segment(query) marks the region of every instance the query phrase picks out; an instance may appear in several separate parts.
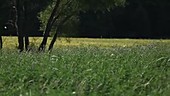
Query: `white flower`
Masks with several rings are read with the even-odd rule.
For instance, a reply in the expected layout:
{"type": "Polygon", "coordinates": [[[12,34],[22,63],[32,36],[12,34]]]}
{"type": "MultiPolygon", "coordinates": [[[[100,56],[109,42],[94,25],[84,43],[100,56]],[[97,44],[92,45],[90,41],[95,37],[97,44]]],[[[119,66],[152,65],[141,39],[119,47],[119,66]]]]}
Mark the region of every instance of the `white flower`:
{"type": "Polygon", "coordinates": [[[112,56],[110,57],[114,56],[113,52],[110,56],[112,56]]]}
{"type": "Polygon", "coordinates": [[[72,94],[76,94],[76,92],[72,92],[72,94]]]}

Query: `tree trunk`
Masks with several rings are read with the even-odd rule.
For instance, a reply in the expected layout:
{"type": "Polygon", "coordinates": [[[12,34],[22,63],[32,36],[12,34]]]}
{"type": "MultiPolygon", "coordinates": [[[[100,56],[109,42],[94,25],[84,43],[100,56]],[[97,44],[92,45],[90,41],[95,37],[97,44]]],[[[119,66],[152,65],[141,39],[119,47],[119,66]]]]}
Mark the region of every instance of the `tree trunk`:
{"type": "Polygon", "coordinates": [[[21,19],[25,17],[21,16],[21,14],[23,14],[22,10],[23,12],[21,5],[22,7],[21,0],[11,0],[10,3],[11,3],[11,7],[10,18],[13,22],[16,28],[16,30],[18,33],[18,44],[19,44],[18,48],[20,51],[20,52],[24,50],[24,45],[22,33],[23,29],[22,31],[23,25],[23,19],[21,19]]]}
{"type": "Polygon", "coordinates": [[[19,45],[18,48],[20,51],[21,53],[24,49],[24,42],[23,38],[24,40],[23,36],[18,35],[20,36],[18,36],[18,41],[19,45]]]}
{"type": "Polygon", "coordinates": [[[2,44],[2,36],[0,36],[0,48],[1,50],[3,45],[2,44]]]}
{"type": "Polygon", "coordinates": [[[74,12],[73,13],[64,18],[59,24],[57,30],[56,28],[56,33],[55,33],[51,42],[49,46],[49,49],[47,50],[51,51],[53,48],[54,44],[57,39],[58,33],[61,29],[63,24],[69,19],[73,16],[74,12]]]}
{"type": "Polygon", "coordinates": [[[17,0],[17,2],[14,0],[16,2],[15,7],[17,4],[16,14],[15,15],[16,19],[16,23],[15,21],[17,27],[18,37],[18,45],[19,43],[18,48],[20,51],[21,53],[24,49],[24,38],[23,31],[24,17],[25,16],[24,13],[24,7],[21,0],[17,0]]]}
{"type": "Polygon", "coordinates": [[[27,36],[25,36],[25,50],[28,51],[29,51],[29,37],[27,36]]]}
{"type": "Polygon", "coordinates": [[[28,3],[30,2],[26,1],[22,4],[24,4],[24,11],[23,9],[24,15],[23,13],[24,17],[24,21],[23,24],[24,22],[23,29],[24,40],[25,42],[24,41],[25,46],[25,50],[28,51],[29,51],[29,31],[30,31],[28,26],[29,26],[28,24],[29,20],[29,4],[28,3]]]}
{"type": "Polygon", "coordinates": [[[28,22],[27,18],[28,20],[27,13],[28,9],[27,6],[28,8],[27,1],[24,1],[18,0],[17,5],[18,3],[18,39],[19,47],[18,48],[20,51],[21,53],[24,49],[24,43],[25,45],[25,50],[28,51],[29,49],[28,50],[29,42],[29,37],[27,31],[28,33],[27,29],[28,31],[27,26],[27,20],[28,22]]]}
{"type": "Polygon", "coordinates": [[[42,43],[40,45],[38,50],[40,51],[44,51],[46,46],[48,37],[54,23],[56,19],[55,18],[56,13],[60,3],[60,0],[57,0],[54,8],[48,21],[45,31],[42,43]]]}
{"type": "Polygon", "coordinates": [[[47,50],[51,51],[53,48],[53,47],[58,35],[58,31],[57,29],[55,34],[56,35],[54,35],[52,40],[49,46],[49,49],[47,50]]]}

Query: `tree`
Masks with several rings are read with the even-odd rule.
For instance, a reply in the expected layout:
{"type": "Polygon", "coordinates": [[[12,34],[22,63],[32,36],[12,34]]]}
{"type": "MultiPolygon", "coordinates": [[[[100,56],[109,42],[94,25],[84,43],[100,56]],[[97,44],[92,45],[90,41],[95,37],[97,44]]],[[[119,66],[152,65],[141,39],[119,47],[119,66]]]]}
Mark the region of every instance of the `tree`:
{"type": "Polygon", "coordinates": [[[18,11],[18,16],[19,14],[18,19],[18,35],[19,49],[22,51],[24,48],[24,43],[23,39],[25,38],[25,49],[28,50],[29,42],[29,37],[28,39],[29,35],[29,31],[36,31],[32,29],[37,29],[38,32],[39,28],[40,25],[36,25],[40,23],[37,17],[39,12],[43,10],[51,1],[52,0],[42,0],[44,1],[40,0],[19,0],[17,1],[18,11]]]}
{"type": "Polygon", "coordinates": [[[53,47],[55,40],[56,42],[58,32],[60,31],[65,23],[74,16],[75,16],[80,12],[82,11],[85,12],[89,10],[97,11],[100,10],[104,12],[105,10],[109,10],[115,7],[116,6],[122,5],[124,4],[126,0],[55,0],[54,3],[54,7],[49,18],[45,29],[44,36],[44,37],[40,45],[39,50],[45,50],[46,45],[48,37],[53,26],[55,25],[56,29],[56,31],[51,42],[48,50],[51,50],[53,47]]]}
{"type": "MultiPolygon", "coordinates": [[[[7,30],[5,31],[16,32],[18,33],[18,42],[19,46],[18,47],[20,51],[23,51],[24,49],[24,42],[25,44],[25,49],[28,50],[29,42],[29,37],[31,32],[35,32],[39,31],[40,22],[38,18],[37,17],[39,12],[45,9],[47,5],[52,1],[50,0],[8,0],[5,2],[0,3],[3,5],[2,8],[3,8],[4,4],[6,9],[7,6],[6,5],[7,5],[10,7],[7,9],[11,11],[5,13],[10,13],[5,15],[10,17],[7,18],[8,21],[6,26],[5,24],[7,30]],[[16,30],[11,30],[11,28],[13,28],[16,30]],[[9,27],[12,26],[14,27],[9,27]],[[24,41],[25,38],[25,43],[24,41]]],[[[6,20],[4,17],[1,19],[6,20]]],[[[4,22],[1,24],[3,27],[4,22]]]]}
{"type": "Polygon", "coordinates": [[[38,33],[40,29],[40,21],[38,17],[40,11],[44,10],[51,2],[53,0],[1,0],[0,3],[0,14],[1,12],[0,19],[0,39],[0,44],[2,47],[2,35],[17,35],[16,33],[18,33],[18,42],[19,48],[21,52],[24,48],[24,37],[25,39],[25,47],[26,51],[28,49],[29,41],[28,37],[31,35],[34,35],[34,33],[38,33]],[[15,27],[12,27],[12,25],[15,25],[15,27]],[[10,29],[12,28],[16,29],[14,30],[10,29]],[[11,34],[11,33],[15,33],[15,34],[11,34]]]}

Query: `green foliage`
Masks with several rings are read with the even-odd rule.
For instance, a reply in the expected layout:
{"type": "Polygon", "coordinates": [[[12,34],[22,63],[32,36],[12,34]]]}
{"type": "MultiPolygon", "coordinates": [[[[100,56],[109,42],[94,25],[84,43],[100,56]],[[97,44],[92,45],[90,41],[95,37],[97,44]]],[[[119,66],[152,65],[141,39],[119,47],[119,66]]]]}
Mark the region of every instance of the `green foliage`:
{"type": "Polygon", "coordinates": [[[43,29],[44,31],[45,28],[51,13],[53,9],[53,6],[49,5],[51,6],[48,6],[45,10],[40,12],[39,14],[40,14],[39,18],[40,18],[42,25],[41,24],[41,29],[43,29]]]}
{"type": "Polygon", "coordinates": [[[6,49],[0,51],[0,95],[4,96],[17,95],[15,96],[24,95],[22,96],[30,95],[37,96],[41,95],[50,96],[68,96],[72,95],[85,96],[85,95],[92,96],[149,96],[169,96],[170,84],[170,59],[169,52],[170,54],[169,44],[163,43],[154,43],[145,46],[127,47],[109,47],[105,48],[101,47],[83,46],[75,47],[69,47],[59,48],[51,53],[36,53],[32,52],[24,53],[18,53],[13,50],[4,50],[6,49]]]}
{"type": "MultiPolygon", "coordinates": [[[[89,10],[97,11],[101,10],[99,11],[104,11],[109,10],[115,7],[115,6],[119,6],[124,5],[125,1],[126,0],[96,0],[98,1],[94,0],[62,0],[58,3],[60,3],[59,6],[58,10],[54,13],[56,13],[55,17],[57,17],[57,21],[56,21],[53,29],[55,30],[60,24],[66,17],[70,16],[70,18],[65,22],[67,23],[71,23],[72,21],[74,22],[73,20],[78,21],[78,18],[77,17],[80,11],[81,13],[81,11],[85,12],[89,10]],[[71,21],[69,21],[70,19],[71,21]]],[[[50,14],[53,10],[55,4],[57,0],[55,0],[55,2],[54,0],[52,4],[47,7],[47,9],[41,12],[40,13],[40,20],[41,18],[43,25],[42,23],[42,28],[45,29],[47,23],[50,16],[50,14]]],[[[70,27],[68,26],[64,26],[64,24],[62,24],[63,30],[64,29],[71,29],[66,27],[70,27]]]]}

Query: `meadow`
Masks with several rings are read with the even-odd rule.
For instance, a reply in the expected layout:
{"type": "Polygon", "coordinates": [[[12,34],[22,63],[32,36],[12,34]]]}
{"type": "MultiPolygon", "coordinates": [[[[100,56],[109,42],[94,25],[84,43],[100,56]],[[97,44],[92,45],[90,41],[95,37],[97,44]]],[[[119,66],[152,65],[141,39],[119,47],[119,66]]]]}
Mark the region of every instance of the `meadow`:
{"type": "Polygon", "coordinates": [[[154,40],[132,39],[104,39],[72,38],[59,38],[52,52],[39,52],[35,51],[41,39],[33,38],[31,40],[31,46],[34,51],[20,53],[16,50],[17,42],[16,38],[12,37],[3,37],[4,43],[4,48],[0,52],[0,96],[170,96],[170,40],[154,40]]]}

